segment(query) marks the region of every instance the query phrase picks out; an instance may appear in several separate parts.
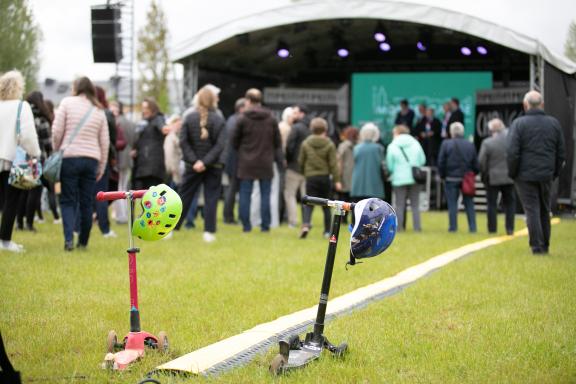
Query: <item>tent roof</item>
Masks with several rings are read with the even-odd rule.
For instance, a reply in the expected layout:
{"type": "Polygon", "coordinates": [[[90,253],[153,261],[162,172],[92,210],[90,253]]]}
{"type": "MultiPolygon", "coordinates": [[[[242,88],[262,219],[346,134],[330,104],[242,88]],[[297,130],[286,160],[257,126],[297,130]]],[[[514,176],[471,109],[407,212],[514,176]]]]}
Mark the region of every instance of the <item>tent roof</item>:
{"type": "Polygon", "coordinates": [[[527,1],[513,0],[485,0],[481,2],[469,2],[446,0],[395,1],[391,0],[277,0],[245,2],[233,2],[213,0],[202,5],[202,12],[193,17],[190,29],[190,37],[173,46],[171,54],[173,60],[177,61],[201,51],[236,35],[284,25],[317,20],[361,18],[406,21],[454,30],[491,41],[500,45],[532,55],[540,55],[548,62],[566,73],[576,73],[576,63],[565,57],[562,49],[570,21],[576,14],[576,3],[570,0],[554,0],[527,5],[527,1]]]}

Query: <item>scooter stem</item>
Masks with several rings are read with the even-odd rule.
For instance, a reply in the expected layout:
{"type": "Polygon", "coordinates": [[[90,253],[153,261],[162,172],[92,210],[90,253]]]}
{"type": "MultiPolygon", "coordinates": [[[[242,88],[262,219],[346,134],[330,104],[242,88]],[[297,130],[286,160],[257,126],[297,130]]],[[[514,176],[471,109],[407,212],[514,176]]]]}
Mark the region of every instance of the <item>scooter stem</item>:
{"type": "Polygon", "coordinates": [[[135,247],[132,234],[132,227],[134,212],[134,199],[131,191],[127,199],[128,211],[128,218],[129,216],[128,224],[129,246],[127,251],[128,255],[129,267],[130,295],[130,303],[131,307],[130,312],[130,328],[131,332],[140,332],[140,322],[138,300],[137,275],[137,270],[136,255],[139,251],[139,249],[135,247]]]}
{"type": "Polygon", "coordinates": [[[325,317],[334,264],[340,227],[342,215],[344,214],[344,211],[338,207],[335,207],[330,237],[322,285],[319,303],[317,312],[317,316],[314,325],[312,341],[319,343],[324,343],[324,338],[323,334],[325,317]]]}

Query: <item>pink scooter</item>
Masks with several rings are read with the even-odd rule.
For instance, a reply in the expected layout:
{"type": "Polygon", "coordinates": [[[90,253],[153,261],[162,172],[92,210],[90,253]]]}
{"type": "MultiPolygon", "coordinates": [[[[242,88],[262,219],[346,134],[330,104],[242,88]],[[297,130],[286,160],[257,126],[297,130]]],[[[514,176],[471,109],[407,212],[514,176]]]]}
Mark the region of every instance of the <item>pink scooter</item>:
{"type": "Polygon", "coordinates": [[[112,330],[109,332],[107,340],[107,353],[103,364],[103,368],[122,370],[126,369],[129,365],[144,356],[146,347],[158,350],[162,352],[167,352],[169,345],[166,332],[162,331],[156,336],[152,334],[141,330],[140,322],[138,301],[137,278],[136,255],[140,250],[134,246],[132,232],[132,228],[134,208],[134,200],[142,197],[148,190],[139,190],[137,191],[98,192],[96,199],[99,201],[110,201],[122,199],[126,199],[128,208],[128,222],[129,248],[127,249],[129,264],[130,296],[130,332],[124,337],[122,342],[119,344],[116,332],[112,330]]]}

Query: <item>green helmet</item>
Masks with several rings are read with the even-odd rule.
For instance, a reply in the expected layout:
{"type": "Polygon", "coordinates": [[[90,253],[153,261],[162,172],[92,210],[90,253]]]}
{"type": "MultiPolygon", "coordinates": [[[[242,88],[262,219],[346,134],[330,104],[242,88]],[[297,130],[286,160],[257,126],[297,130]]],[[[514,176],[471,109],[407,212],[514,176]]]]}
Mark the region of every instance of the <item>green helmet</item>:
{"type": "Polygon", "coordinates": [[[148,191],[142,196],[141,203],[143,211],[140,217],[136,218],[133,224],[132,234],[143,240],[152,241],[160,240],[170,233],[178,222],[182,212],[182,202],[180,196],[172,189],[163,183],[159,185],[150,187],[148,191]]]}

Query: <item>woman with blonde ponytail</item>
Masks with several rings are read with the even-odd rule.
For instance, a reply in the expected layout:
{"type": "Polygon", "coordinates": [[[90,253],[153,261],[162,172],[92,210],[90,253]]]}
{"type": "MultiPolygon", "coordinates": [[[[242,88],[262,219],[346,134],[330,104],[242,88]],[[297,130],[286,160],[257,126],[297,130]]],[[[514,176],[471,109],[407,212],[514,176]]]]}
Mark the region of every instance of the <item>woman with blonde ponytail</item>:
{"type": "MultiPolygon", "coordinates": [[[[225,120],[217,111],[216,107],[217,101],[216,97],[210,89],[204,87],[196,94],[195,111],[186,116],[180,134],[180,143],[184,160],[186,167],[179,193],[183,202],[183,212],[188,212],[194,196],[200,186],[204,185],[204,220],[205,226],[203,239],[207,242],[215,241],[217,203],[220,195],[221,181],[224,161],[223,154],[226,139],[225,130],[225,120]]],[[[175,229],[180,230],[184,216],[177,225],[175,229]]]]}

